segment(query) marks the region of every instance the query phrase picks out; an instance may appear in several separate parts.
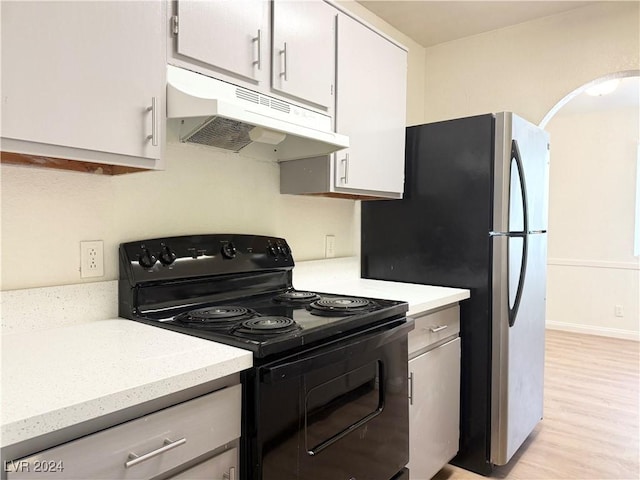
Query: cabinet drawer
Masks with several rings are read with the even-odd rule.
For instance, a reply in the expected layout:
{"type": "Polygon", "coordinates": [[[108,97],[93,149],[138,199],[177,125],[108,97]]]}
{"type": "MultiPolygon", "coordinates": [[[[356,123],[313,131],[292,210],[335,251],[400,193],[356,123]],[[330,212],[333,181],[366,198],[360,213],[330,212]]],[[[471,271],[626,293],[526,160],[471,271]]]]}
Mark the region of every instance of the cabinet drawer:
{"type": "Polygon", "coordinates": [[[453,335],[459,334],[460,328],[459,306],[457,305],[419,317],[415,318],[415,329],[409,333],[408,344],[409,354],[423,349],[428,346],[453,335]]]}
{"type": "Polygon", "coordinates": [[[27,478],[68,479],[138,479],[149,478],[171,469],[240,437],[241,407],[241,385],[236,385],[218,391],[73,441],[20,460],[9,462],[7,480],[27,478]]]}

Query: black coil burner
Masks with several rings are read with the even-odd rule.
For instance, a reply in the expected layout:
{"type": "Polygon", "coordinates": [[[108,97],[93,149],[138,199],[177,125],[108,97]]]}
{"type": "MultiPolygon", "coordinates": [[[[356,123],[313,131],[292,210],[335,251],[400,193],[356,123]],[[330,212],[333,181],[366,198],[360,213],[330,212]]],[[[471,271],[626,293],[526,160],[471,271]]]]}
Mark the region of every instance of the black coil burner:
{"type": "Polygon", "coordinates": [[[299,327],[292,318],[275,316],[262,316],[243,321],[238,329],[236,329],[234,333],[238,334],[267,335],[285,333],[297,330],[300,328],[299,327]]]}
{"type": "Polygon", "coordinates": [[[372,302],[366,299],[349,297],[340,297],[336,298],[325,298],[312,302],[308,307],[311,313],[319,315],[330,316],[344,316],[356,313],[369,311],[374,305],[372,302]]]}
{"type": "Polygon", "coordinates": [[[190,326],[198,326],[202,328],[226,328],[236,324],[240,321],[254,316],[255,312],[247,308],[235,306],[212,306],[193,310],[180,315],[175,318],[175,322],[186,324],[190,326]]]}
{"type": "Polygon", "coordinates": [[[320,299],[319,295],[315,293],[306,291],[288,291],[274,297],[274,301],[279,302],[301,303],[305,303],[313,301],[320,299]]]}

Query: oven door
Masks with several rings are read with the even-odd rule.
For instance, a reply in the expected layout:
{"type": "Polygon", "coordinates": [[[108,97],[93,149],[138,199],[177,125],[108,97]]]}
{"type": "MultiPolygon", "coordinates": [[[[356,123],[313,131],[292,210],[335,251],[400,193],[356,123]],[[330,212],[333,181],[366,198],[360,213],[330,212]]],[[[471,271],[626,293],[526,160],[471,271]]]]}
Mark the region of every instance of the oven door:
{"type": "Polygon", "coordinates": [[[258,474],[252,477],[264,480],[350,480],[389,480],[398,474],[408,462],[409,442],[408,419],[407,354],[407,334],[413,327],[413,322],[402,319],[351,336],[319,349],[258,368],[256,380],[258,389],[256,446],[258,450],[258,474]]]}

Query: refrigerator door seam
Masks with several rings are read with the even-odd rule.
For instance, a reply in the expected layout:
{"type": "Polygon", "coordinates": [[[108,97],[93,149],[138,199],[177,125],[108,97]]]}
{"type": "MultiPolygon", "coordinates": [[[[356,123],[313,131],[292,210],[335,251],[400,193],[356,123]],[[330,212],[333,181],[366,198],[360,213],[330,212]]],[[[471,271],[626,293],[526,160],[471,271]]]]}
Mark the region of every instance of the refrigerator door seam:
{"type": "Polygon", "coordinates": [[[496,232],[492,231],[488,233],[490,237],[504,236],[507,237],[524,237],[528,234],[535,233],[533,232],[522,231],[514,232],[496,232]]]}

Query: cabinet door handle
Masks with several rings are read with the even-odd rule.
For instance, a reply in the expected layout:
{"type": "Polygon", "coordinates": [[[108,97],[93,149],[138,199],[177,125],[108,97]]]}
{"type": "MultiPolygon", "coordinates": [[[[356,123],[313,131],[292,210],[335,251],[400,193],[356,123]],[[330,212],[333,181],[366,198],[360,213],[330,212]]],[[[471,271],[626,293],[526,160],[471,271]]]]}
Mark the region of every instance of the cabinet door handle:
{"type": "Polygon", "coordinates": [[[409,392],[408,399],[409,397],[409,405],[413,405],[413,389],[414,377],[414,373],[410,371],[408,380],[409,380],[408,390],[409,392]]]}
{"type": "Polygon", "coordinates": [[[431,333],[436,333],[446,329],[448,328],[448,325],[443,325],[439,326],[433,326],[429,327],[429,331],[433,332],[431,333]]]}
{"type": "Polygon", "coordinates": [[[152,97],[152,102],[151,106],[147,108],[147,112],[151,112],[152,120],[152,133],[147,136],[147,140],[151,140],[153,146],[158,146],[158,121],[157,117],[158,113],[157,102],[157,97],[152,97]]]}
{"type": "Polygon", "coordinates": [[[223,473],[223,480],[236,480],[235,467],[230,467],[228,474],[227,472],[223,473]]]}
{"type": "Polygon", "coordinates": [[[257,60],[252,63],[256,65],[258,70],[261,70],[262,56],[261,52],[262,46],[261,48],[262,40],[262,33],[261,29],[258,29],[257,35],[258,36],[253,38],[253,41],[257,43],[257,60]]]}
{"type": "Polygon", "coordinates": [[[283,70],[280,74],[280,76],[284,78],[285,81],[288,81],[288,77],[287,72],[288,72],[287,63],[287,44],[288,43],[284,42],[284,46],[282,50],[280,50],[280,55],[283,56],[283,70]]]}
{"type": "Polygon", "coordinates": [[[124,464],[125,468],[129,468],[175,448],[186,443],[186,438],[181,438],[181,439],[174,441],[167,439],[164,440],[164,446],[143,455],[139,456],[131,451],[128,457],[130,459],[124,464]]]}
{"type": "Polygon", "coordinates": [[[341,159],[341,164],[343,164],[344,165],[343,176],[340,177],[343,182],[343,184],[347,184],[348,183],[349,163],[349,153],[346,153],[346,154],[345,158],[341,159]]]}

